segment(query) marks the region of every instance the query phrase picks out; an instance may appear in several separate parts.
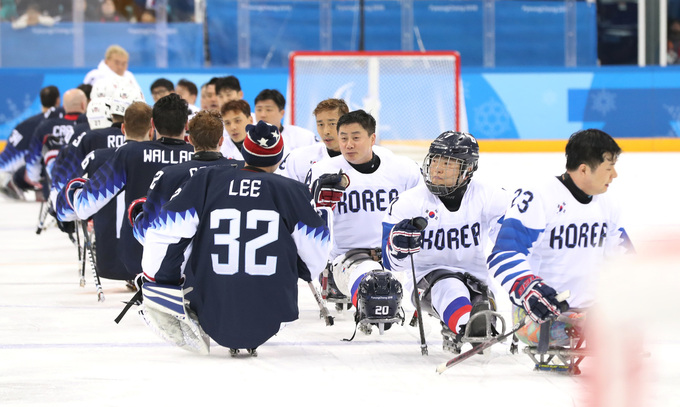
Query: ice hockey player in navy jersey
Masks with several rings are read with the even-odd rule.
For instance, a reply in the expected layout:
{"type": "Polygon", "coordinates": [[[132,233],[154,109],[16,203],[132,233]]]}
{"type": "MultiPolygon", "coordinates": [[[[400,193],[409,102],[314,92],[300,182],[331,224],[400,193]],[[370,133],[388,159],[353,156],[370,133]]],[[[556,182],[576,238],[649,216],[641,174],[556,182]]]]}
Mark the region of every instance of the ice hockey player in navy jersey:
{"type": "MultiPolygon", "coordinates": [[[[114,280],[127,280],[129,275],[118,252],[118,246],[124,220],[122,215],[125,211],[123,199],[113,199],[105,205],[92,216],[95,240],[98,250],[95,250],[95,261],[99,277],[114,280]]],[[[121,127],[125,134],[125,143],[132,143],[148,141],[153,138],[153,130],[151,124],[152,108],[143,102],[134,102],[125,110],[124,122],[121,127]]],[[[117,147],[95,149],[88,153],[79,166],[82,170],[84,175],[94,174],[105,162],[115,154],[117,147]]],[[[134,285],[128,285],[128,288],[134,288],[134,285]]]]}
{"type": "Polygon", "coordinates": [[[396,274],[384,272],[379,255],[382,238],[382,220],[391,200],[422,182],[419,165],[408,158],[374,149],[376,121],[370,114],[361,109],[344,115],[338,121],[337,126],[341,155],[319,161],[311,166],[309,178],[313,195],[318,206],[330,206],[332,210],[333,247],[329,259],[332,263],[332,268],[325,282],[322,278],[322,288],[327,287],[329,300],[340,304],[346,297],[358,310],[356,317],[360,330],[370,334],[371,325],[378,326],[381,333],[404,316],[400,311],[402,288],[396,274]],[[336,179],[339,174],[349,179],[348,185],[338,184],[336,179]]]}
{"type": "Polygon", "coordinates": [[[68,144],[74,133],[74,128],[77,123],[86,120],[87,97],[82,90],[75,88],[65,92],[63,98],[64,116],[45,120],[34,131],[26,158],[26,167],[25,180],[36,189],[43,189],[43,196],[48,197],[50,169],[56,156],[61,148],[68,144]],[[42,183],[46,183],[46,188],[42,188],[42,183]]]}
{"type": "MultiPolygon", "coordinates": [[[[87,180],[80,178],[72,179],[57,196],[56,207],[58,218],[62,221],[78,219],[86,220],[123,191],[125,208],[129,207],[131,202],[146,195],[154,175],[157,171],[168,165],[189,161],[193,153],[193,147],[184,141],[184,137],[188,114],[187,102],[174,93],[160,99],[154,104],[152,112],[152,122],[157,139],[152,141],[125,144],[117,149],[114,155],[87,180]]],[[[131,227],[128,222],[123,222],[118,250],[129,273],[126,280],[131,280],[141,272],[141,263],[142,247],[133,236],[131,227]]]]}
{"type": "Polygon", "coordinates": [[[24,120],[15,127],[7,140],[6,146],[0,154],[0,193],[14,199],[24,199],[24,191],[32,190],[33,186],[28,184],[24,179],[26,157],[33,134],[40,123],[47,119],[63,116],[64,112],[60,106],[60,94],[57,86],[48,86],[40,90],[40,99],[42,107],[41,112],[24,120]]]}
{"type": "MultiPolygon", "coordinates": [[[[404,192],[391,203],[383,222],[383,265],[389,270],[406,272],[409,276],[414,273],[418,288],[422,292],[420,303],[423,311],[440,319],[443,329],[444,349],[458,353],[464,342],[481,342],[495,335],[495,318],[502,318],[496,311],[493,293],[488,288],[488,274],[486,264],[487,248],[491,245],[512,196],[504,190],[475,180],[472,176],[478,167],[479,147],[475,138],[467,133],[448,131],[438,136],[431,144],[422,166],[424,183],[404,192]],[[487,318],[491,323],[487,332],[487,318]]],[[[413,278],[407,278],[406,291],[415,304],[413,278]]]]}
{"type": "Polygon", "coordinates": [[[282,325],[298,319],[298,279],[310,281],[318,276],[325,264],[329,248],[329,230],[312,205],[312,197],[304,184],[272,173],[281,161],[283,152],[283,140],[276,127],[261,121],[256,125],[249,125],[242,152],[247,166],[236,170],[227,166],[215,166],[199,170],[163,208],[146,233],[143,263],[144,275],[142,313],[149,326],[167,340],[183,348],[205,353],[209,351],[208,336],[221,345],[234,350],[249,349],[251,354],[280,330],[282,325]],[[186,262],[192,263],[190,271],[185,273],[186,262]]]}
{"type": "MultiPolygon", "coordinates": [[[[624,253],[632,248],[621,222],[619,206],[606,192],[617,173],[615,167],[621,149],[610,135],[596,128],[576,132],[570,136],[566,148],[566,173],[514,191],[512,205],[506,214],[488,262],[489,272],[509,294],[513,307],[513,317],[516,322],[524,319],[527,314],[534,321],[516,333],[520,340],[531,345],[538,344],[539,324],[553,321],[565,306],[556,297],[558,293],[569,291],[568,306],[577,309],[586,309],[592,306],[596,299],[595,285],[604,257],[624,253]]],[[[564,322],[556,321],[550,330],[549,346],[568,346],[569,342],[564,322]]]]}
{"type": "Polygon", "coordinates": [[[214,110],[203,110],[196,113],[189,123],[189,141],[194,147],[194,154],[192,160],[183,163],[168,166],[157,172],[145,197],[135,200],[130,206],[128,212],[128,218],[132,225],[135,238],[144,245],[144,234],[149,224],[153,222],[162,207],[173,195],[177,193],[183,184],[200,169],[217,165],[225,165],[236,169],[244,167],[244,162],[239,160],[227,159],[220,152],[220,146],[224,142],[223,131],[224,127],[220,114],[214,110]]]}

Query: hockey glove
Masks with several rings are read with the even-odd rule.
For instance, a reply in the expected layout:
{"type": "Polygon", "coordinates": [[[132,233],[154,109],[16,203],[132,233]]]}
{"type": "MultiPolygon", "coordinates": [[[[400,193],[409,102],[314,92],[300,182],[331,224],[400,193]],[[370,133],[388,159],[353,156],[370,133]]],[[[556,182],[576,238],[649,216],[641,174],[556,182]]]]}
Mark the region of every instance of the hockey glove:
{"type": "Polygon", "coordinates": [[[426,220],[424,225],[418,224],[414,224],[413,220],[405,219],[394,225],[390,232],[388,242],[388,247],[392,255],[398,259],[402,259],[406,257],[410,254],[414,254],[420,252],[422,241],[422,230],[428,225],[426,220]]]}
{"type": "Polygon", "coordinates": [[[58,154],[64,146],[64,138],[52,135],[47,135],[44,139],[41,154],[43,158],[46,168],[51,168],[52,164],[52,160],[55,159],[58,154]]]}
{"type": "Polygon", "coordinates": [[[142,197],[133,201],[129,206],[127,211],[128,219],[130,226],[134,228],[135,222],[139,216],[143,213],[143,206],[147,199],[146,197],[142,197]]]}
{"type": "Polygon", "coordinates": [[[569,306],[566,301],[560,301],[556,298],[557,292],[551,287],[543,283],[542,279],[534,275],[529,275],[517,279],[510,290],[510,299],[512,303],[519,307],[523,307],[531,319],[540,324],[558,316],[564,311],[568,310],[569,306]]]}
{"type": "Polygon", "coordinates": [[[75,178],[68,182],[64,189],[64,192],[67,203],[71,209],[74,209],[75,195],[77,192],[81,191],[83,187],[87,180],[83,178],[75,178]]]}
{"type": "Polygon", "coordinates": [[[337,174],[323,174],[313,182],[311,190],[315,203],[317,207],[329,207],[334,208],[336,204],[342,200],[343,193],[349,184],[350,184],[349,177],[340,170],[337,174]]]}

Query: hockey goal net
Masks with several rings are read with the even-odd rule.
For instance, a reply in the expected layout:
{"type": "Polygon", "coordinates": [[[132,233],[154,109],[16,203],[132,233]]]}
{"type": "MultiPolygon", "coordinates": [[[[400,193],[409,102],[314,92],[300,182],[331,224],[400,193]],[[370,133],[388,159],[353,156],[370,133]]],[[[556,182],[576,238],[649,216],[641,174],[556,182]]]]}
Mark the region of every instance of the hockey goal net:
{"type": "Polygon", "coordinates": [[[449,51],[429,52],[295,52],[290,55],[289,123],[315,130],[315,119],[312,112],[320,101],[329,98],[341,98],[348,104],[350,110],[364,109],[377,119],[377,137],[383,141],[432,140],[444,131],[451,130],[467,131],[467,122],[460,119],[463,115],[460,73],[460,58],[458,52],[449,51]]]}

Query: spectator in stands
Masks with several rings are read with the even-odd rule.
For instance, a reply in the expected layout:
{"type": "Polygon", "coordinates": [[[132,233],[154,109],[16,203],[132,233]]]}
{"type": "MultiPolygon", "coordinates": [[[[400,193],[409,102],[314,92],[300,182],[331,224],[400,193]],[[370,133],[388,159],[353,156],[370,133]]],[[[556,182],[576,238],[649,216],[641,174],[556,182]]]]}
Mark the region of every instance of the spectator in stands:
{"type": "Polygon", "coordinates": [[[115,4],[113,0],[102,0],[99,9],[99,16],[98,21],[103,22],[121,22],[125,21],[124,17],[123,17],[117,12],[115,4]]]}
{"type": "Polygon", "coordinates": [[[17,8],[15,0],[1,0],[0,5],[0,21],[11,21],[15,20],[18,16],[17,8]]]}
{"type": "Polygon", "coordinates": [[[174,88],[174,84],[166,78],[159,78],[153,82],[150,88],[154,102],[154,103],[163,97],[175,92],[174,88]]]}
{"type": "Polygon", "coordinates": [[[125,49],[118,45],[112,45],[107,48],[104,59],[99,63],[97,68],[88,72],[82,83],[94,85],[96,82],[104,78],[116,75],[125,79],[131,84],[139,88],[139,86],[133,74],[127,70],[129,61],[129,54],[125,49]]]}
{"type": "Polygon", "coordinates": [[[52,26],[57,22],[56,19],[46,14],[43,14],[40,8],[37,3],[31,3],[28,7],[25,13],[18,18],[12,22],[12,29],[22,29],[31,26],[39,25],[52,26]]]}
{"type": "Polygon", "coordinates": [[[668,24],[668,43],[667,64],[680,64],[680,21],[675,19],[671,19],[668,24]]]}
{"type": "Polygon", "coordinates": [[[156,22],[156,18],[155,11],[151,9],[144,9],[141,13],[139,20],[140,23],[145,23],[152,24],[156,22]]]}

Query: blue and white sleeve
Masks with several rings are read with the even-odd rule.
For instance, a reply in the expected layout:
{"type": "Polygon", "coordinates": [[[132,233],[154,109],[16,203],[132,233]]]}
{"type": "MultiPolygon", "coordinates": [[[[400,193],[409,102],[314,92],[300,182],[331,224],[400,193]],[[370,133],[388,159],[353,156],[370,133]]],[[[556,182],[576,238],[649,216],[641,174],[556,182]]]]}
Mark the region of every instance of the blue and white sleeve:
{"type": "Polygon", "coordinates": [[[509,293],[516,279],[534,273],[531,268],[529,258],[535,246],[545,229],[528,227],[524,221],[529,216],[533,217],[531,224],[546,224],[541,222],[535,222],[539,218],[543,218],[542,207],[537,203],[531,212],[520,212],[517,205],[509,209],[498,233],[493,249],[487,261],[490,275],[509,293]]]}

